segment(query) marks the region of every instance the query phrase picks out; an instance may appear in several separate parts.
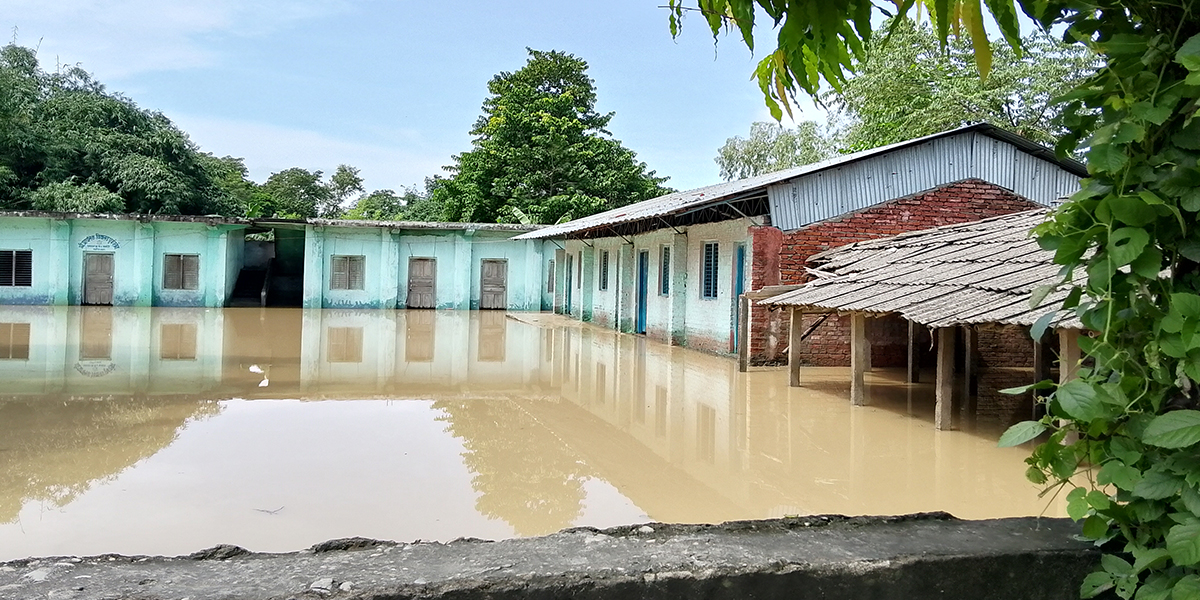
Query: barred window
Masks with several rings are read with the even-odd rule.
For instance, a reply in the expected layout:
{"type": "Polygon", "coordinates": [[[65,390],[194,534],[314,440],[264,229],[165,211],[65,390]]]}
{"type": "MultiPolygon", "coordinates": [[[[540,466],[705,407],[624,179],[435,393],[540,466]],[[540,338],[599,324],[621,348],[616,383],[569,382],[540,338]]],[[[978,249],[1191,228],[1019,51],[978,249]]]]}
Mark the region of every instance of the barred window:
{"type": "Polygon", "coordinates": [[[346,256],[333,256],[331,272],[330,289],[337,290],[364,290],[364,269],[365,257],[361,255],[352,256],[347,254],[346,256]]]}
{"type": "Polygon", "coordinates": [[[719,246],[717,242],[706,242],[703,247],[703,263],[701,277],[702,281],[701,290],[701,297],[708,299],[717,298],[718,259],[719,251],[719,246]]]}
{"type": "Polygon", "coordinates": [[[583,254],[580,250],[577,262],[576,285],[576,289],[581,289],[582,276],[583,258],[583,254]]]}
{"type": "Polygon", "coordinates": [[[609,260],[609,252],[606,250],[601,252],[601,258],[599,268],[599,290],[604,291],[608,290],[609,260]]]}
{"type": "Polygon", "coordinates": [[[32,250],[0,250],[0,286],[14,287],[13,286],[27,287],[32,285],[32,250]]]}
{"type": "Polygon", "coordinates": [[[665,246],[661,248],[660,272],[659,274],[660,282],[660,294],[663,296],[668,296],[670,292],[670,264],[671,256],[669,247],[665,246]]]}
{"type": "Polygon", "coordinates": [[[548,267],[548,276],[547,280],[546,293],[554,293],[555,289],[555,261],[550,259],[548,267]]]}
{"type": "Polygon", "coordinates": [[[194,254],[165,254],[163,262],[163,288],[170,290],[199,290],[199,256],[194,254]]]}

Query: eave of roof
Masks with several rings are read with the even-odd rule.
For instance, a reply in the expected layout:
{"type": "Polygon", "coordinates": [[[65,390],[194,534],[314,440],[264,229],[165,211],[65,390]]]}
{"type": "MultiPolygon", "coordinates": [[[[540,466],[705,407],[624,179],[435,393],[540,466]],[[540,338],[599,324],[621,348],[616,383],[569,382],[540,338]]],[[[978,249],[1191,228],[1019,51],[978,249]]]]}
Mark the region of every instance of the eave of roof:
{"type": "Polygon", "coordinates": [[[549,226],[537,231],[521,235],[516,239],[528,239],[561,236],[572,236],[588,231],[639,220],[660,218],[696,210],[731,200],[737,196],[760,190],[772,185],[800,177],[843,166],[890,152],[949,136],[975,132],[1009,143],[1026,153],[1051,162],[1080,177],[1087,177],[1087,167],[1075,160],[1058,158],[1052,150],[1016,134],[986,123],[979,123],[872,149],[834,157],[823,161],[744,179],[716,184],[681,192],[677,192],[563,223],[549,226]]]}
{"type": "MultiPolygon", "coordinates": [[[[1029,235],[1031,228],[1044,220],[1048,211],[1039,209],[964,224],[952,225],[861,242],[824,252],[809,259],[821,263],[822,270],[833,272],[798,289],[758,301],[761,305],[815,309],[822,311],[895,314],[931,328],[992,323],[1029,326],[1059,306],[1069,290],[1062,289],[1050,294],[1037,308],[1030,307],[1032,293],[1037,287],[1059,283],[1061,268],[1053,263],[1053,254],[1040,249],[1029,235]]],[[[1075,314],[1065,313],[1055,317],[1051,324],[1058,328],[1083,329],[1075,314]]]]}

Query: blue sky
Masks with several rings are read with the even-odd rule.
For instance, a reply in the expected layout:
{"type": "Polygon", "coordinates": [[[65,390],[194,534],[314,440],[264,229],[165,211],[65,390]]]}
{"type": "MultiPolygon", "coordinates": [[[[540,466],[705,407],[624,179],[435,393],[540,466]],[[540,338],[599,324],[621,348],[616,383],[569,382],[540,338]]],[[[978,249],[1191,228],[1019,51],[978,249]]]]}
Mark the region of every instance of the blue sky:
{"type": "Polygon", "coordinates": [[[20,45],[37,47],[44,67],[77,62],[110,88],[172,118],[206,152],[244,157],[254,180],[292,166],[331,172],[341,162],[361,168],[368,189],[414,186],[449,163],[452,155],[470,148],[469,128],[479,114],[488,81],[496,72],[516,70],[526,62],[526,48],[568,51],[586,60],[598,88],[598,110],[617,113],[608,129],[675,188],[688,189],[717,182],[716,151],[729,136],[746,135],[752,121],[770,119],[756,85],[749,79],[757,59],[732,37],[715,47],[700,18],[687,19],[681,38],[670,38],[664,0],[621,0],[609,3],[549,0],[515,2],[376,0],[212,0],[203,2],[171,0],[0,0],[0,14],[20,45]]]}

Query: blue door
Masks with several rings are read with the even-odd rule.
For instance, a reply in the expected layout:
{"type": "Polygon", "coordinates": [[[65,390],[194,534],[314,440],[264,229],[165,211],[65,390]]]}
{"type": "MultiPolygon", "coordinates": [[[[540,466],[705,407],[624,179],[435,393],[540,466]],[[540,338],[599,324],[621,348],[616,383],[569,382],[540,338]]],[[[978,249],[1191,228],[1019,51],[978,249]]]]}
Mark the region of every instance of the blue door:
{"type": "Polygon", "coordinates": [[[637,287],[636,286],[637,299],[637,313],[635,327],[635,333],[644,334],[647,328],[647,308],[649,255],[649,251],[640,251],[638,258],[637,287]]]}
{"type": "Polygon", "coordinates": [[[740,303],[739,298],[745,291],[744,279],[745,245],[739,244],[736,250],[732,272],[734,273],[733,290],[733,346],[736,350],[739,343],[740,303]]]}

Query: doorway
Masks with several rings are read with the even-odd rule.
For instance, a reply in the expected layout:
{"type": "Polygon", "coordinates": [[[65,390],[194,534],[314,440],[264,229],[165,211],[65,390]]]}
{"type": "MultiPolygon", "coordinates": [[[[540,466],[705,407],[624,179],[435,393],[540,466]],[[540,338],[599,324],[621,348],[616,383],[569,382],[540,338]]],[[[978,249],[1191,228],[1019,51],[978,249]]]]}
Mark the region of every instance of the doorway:
{"type": "Polygon", "coordinates": [[[739,346],[739,337],[741,334],[739,326],[741,317],[740,312],[740,297],[745,291],[744,279],[745,245],[739,244],[736,249],[732,271],[734,275],[732,301],[733,305],[732,316],[732,346],[731,351],[736,351],[739,346]]]}
{"type": "Polygon", "coordinates": [[[481,264],[481,286],[480,309],[487,310],[505,310],[507,306],[506,281],[507,277],[507,259],[482,259],[481,264]]]}
{"type": "Polygon", "coordinates": [[[113,253],[92,253],[84,253],[84,280],[82,305],[113,305],[113,253]]]}
{"type": "Polygon", "coordinates": [[[572,306],[573,274],[574,255],[569,252],[566,256],[566,262],[564,272],[565,275],[564,280],[564,304],[562,314],[571,315],[572,306]]]}
{"type": "Polygon", "coordinates": [[[435,293],[436,285],[436,258],[410,258],[408,273],[408,291],[406,305],[408,309],[432,309],[436,307],[435,293]]]}
{"type": "Polygon", "coordinates": [[[639,252],[637,264],[637,274],[636,295],[637,309],[635,327],[635,333],[641,334],[645,334],[647,329],[648,274],[649,264],[649,250],[643,250],[639,252]]]}

